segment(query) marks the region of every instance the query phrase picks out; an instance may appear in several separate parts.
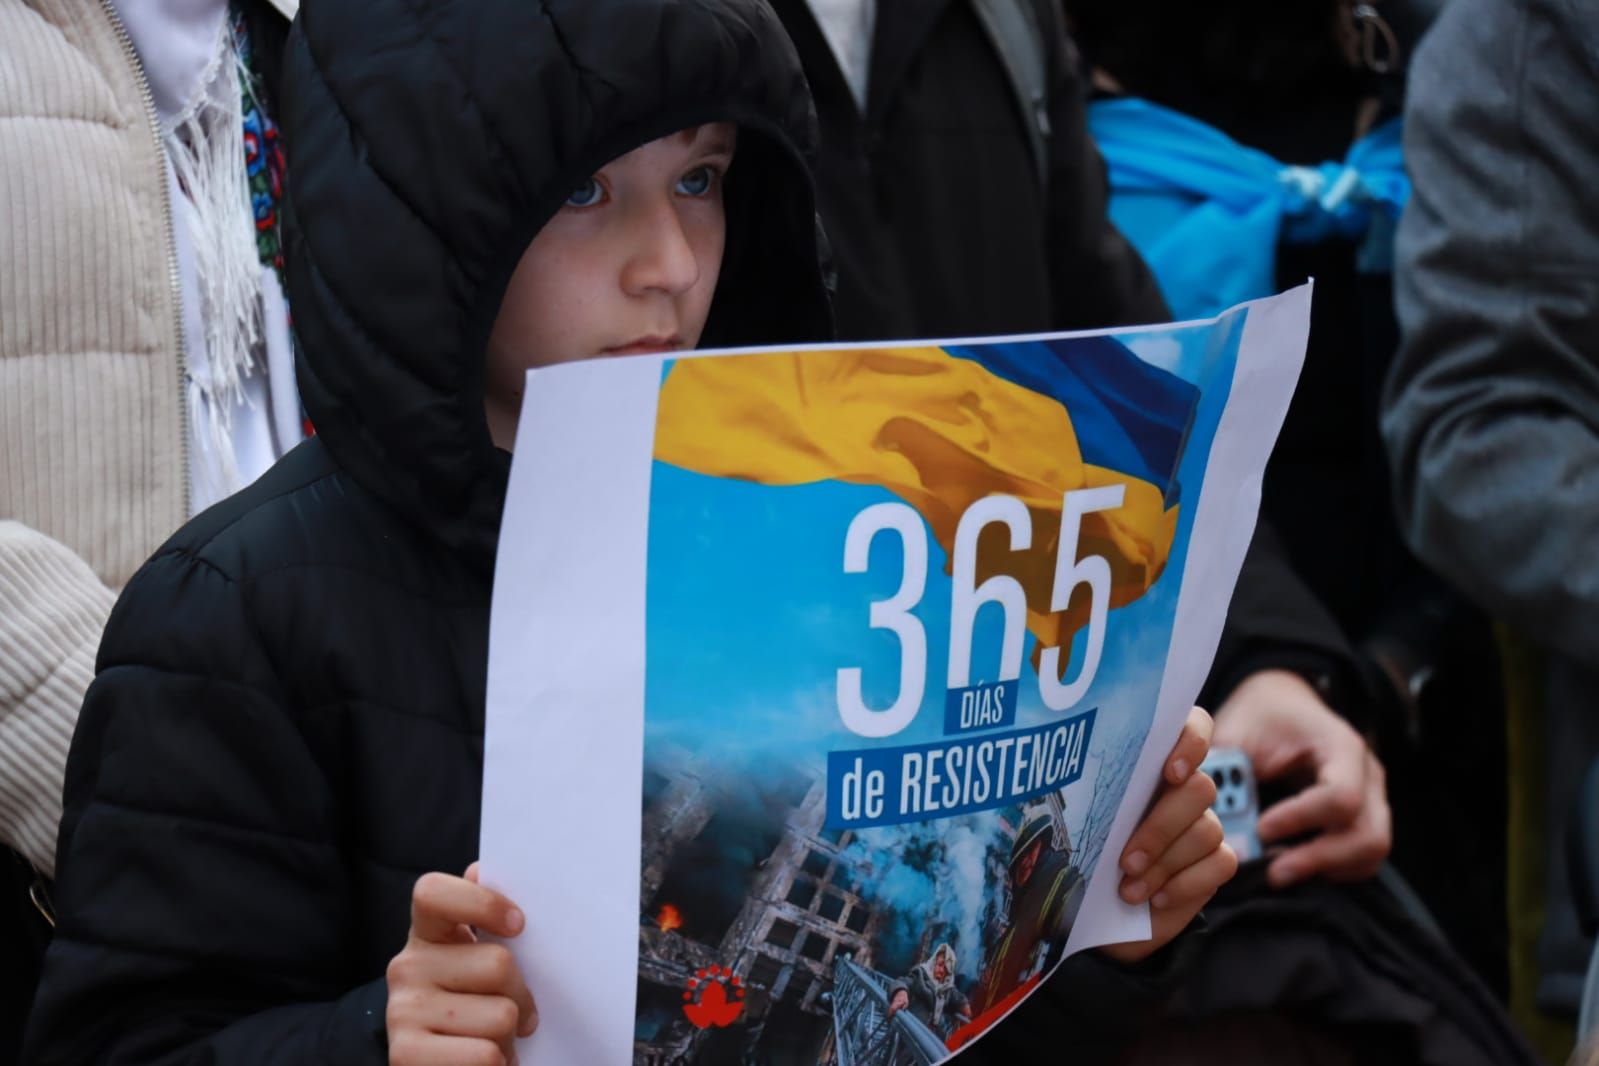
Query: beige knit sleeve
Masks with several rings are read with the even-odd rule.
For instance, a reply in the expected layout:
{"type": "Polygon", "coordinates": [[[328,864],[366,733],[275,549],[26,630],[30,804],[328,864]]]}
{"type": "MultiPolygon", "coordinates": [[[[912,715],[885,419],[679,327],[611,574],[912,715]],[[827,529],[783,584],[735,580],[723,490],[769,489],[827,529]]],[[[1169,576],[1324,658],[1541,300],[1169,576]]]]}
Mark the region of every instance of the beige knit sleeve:
{"type": "Polygon", "coordinates": [[[20,852],[44,873],[53,877],[56,837],[62,809],[62,787],[67,753],[80,706],[92,677],[99,639],[116,597],[81,559],[59,542],[16,521],[0,521],[0,841],[20,852]]]}

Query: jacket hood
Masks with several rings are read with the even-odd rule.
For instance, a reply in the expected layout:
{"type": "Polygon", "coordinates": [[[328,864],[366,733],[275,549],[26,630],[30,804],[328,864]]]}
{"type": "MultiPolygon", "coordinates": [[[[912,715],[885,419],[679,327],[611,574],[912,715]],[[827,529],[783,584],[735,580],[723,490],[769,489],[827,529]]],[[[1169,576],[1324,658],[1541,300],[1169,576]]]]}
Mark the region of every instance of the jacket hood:
{"type": "Polygon", "coordinates": [[[491,444],[483,410],[484,357],[490,329],[520,255],[579,182],[630,149],[699,122],[732,121],[741,128],[738,151],[725,181],[728,246],[702,347],[802,343],[827,339],[831,331],[807,160],[814,150],[815,119],[799,62],[779,21],[762,0],[306,0],[287,45],[281,121],[291,174],[285,199],[289,295],[300,348],[296,371],[307,414],[339,467],[418,525],[485,568],[492,565],[510,460],[491,444]]]}

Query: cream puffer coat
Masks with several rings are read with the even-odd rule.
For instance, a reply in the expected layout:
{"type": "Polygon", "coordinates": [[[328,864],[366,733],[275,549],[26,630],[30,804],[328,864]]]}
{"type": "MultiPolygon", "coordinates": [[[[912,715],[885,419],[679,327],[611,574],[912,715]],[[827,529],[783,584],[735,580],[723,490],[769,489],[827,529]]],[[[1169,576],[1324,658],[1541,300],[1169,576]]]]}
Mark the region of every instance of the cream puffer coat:
{"type": "Polygon", "coordinates": [[[0,838],[48,874],[53,871],[63,768],[76,717],[93,672],[95,651],[117,590],[187,517],[180,304],[165,166],[151,102],[130,41],[105,0],[0,0],[0,296],[0,838]]]}

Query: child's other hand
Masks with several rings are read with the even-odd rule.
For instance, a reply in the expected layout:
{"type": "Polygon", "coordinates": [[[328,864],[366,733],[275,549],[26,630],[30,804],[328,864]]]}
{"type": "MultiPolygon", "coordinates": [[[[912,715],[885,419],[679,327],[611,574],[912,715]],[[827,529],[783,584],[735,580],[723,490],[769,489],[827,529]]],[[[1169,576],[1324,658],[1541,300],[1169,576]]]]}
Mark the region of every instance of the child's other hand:
{"type": "Polygon", "coordinates": [[[386,1018],[391,1066],[445,1062],[475,1066],[508,1066],[515,1063],[514,1038],[532,1034],[538,1022],[535,1003],[510,952],[502,944],[479,942],[473,928],[505,938],[519,935],[526,924],[522,912],[501,894],[478,884],[476,862],[460,877],[430,872],[419,879],[413,889],[411,926],[407,944],[387,967],[388,997],[386,1018]]]}
{"type": "Polygon", "coordinates": [[[1237,857],[1225,843],[1223,829],[1211,806],[1217,792],[1212,780],[1196,770],[1208,752],[1213,725],[1209,714],[1196,707],[1191,712],[1163,770],[1163,785],[1152,807],[1125,847],[1119,864],[1125,875],[1118,891],[1127,903],[1151,902],[1152,938],[1148,941],[1111,945],[1100,949],[1109,957],[1124,964],[1142,960],[1172,940],[1237,870],[1237,857]]]}

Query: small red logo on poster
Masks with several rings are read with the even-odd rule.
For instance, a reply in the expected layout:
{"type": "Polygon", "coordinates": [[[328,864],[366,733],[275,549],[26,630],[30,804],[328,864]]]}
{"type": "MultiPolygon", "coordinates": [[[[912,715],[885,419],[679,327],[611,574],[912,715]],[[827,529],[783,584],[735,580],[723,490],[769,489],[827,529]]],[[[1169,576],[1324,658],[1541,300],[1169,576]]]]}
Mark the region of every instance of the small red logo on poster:
{"type": "Polygon", "coordinates": [[[724,967],[713,966],[700,971],[686,983],[684,995],[684,1014],[696,1028],[725,1027],[736,1021],[743,1009],[744,991],[741,979],[724,967]]]}

